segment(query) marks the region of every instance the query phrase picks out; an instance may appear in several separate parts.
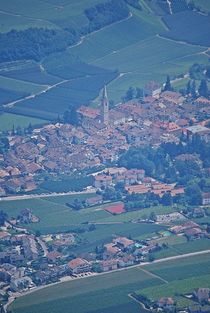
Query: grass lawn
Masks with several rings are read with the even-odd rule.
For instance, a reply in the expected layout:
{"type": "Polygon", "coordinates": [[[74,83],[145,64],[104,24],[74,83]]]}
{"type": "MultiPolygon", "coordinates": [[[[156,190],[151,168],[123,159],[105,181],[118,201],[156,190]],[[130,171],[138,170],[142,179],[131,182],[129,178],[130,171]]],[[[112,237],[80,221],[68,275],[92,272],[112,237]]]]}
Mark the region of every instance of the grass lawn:
{"type": "Polygon", "coordinates": [[[29,117],[19,115],[8,113],[4,113],[0,115],[0,131],[11,131],[14,125],[15,129],[16,128],[19,126],[22,128],[26,127],[31,123],[33,127],[33,125],[38,125],[43,124],[49,122],[46,120],[29,117]]]}

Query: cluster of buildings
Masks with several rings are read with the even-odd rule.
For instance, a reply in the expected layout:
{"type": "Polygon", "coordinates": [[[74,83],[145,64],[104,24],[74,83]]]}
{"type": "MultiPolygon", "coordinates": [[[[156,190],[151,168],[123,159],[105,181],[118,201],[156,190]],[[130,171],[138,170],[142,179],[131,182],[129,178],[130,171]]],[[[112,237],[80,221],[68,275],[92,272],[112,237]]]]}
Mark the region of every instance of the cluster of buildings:
{"type": "Polygon", "coordinates": [[[108,169],[99,174],[94,176],[94,181],[95,179],[94,185],[97,189],[101,189],[116,185],[117,183],[121,183],[125,186],[125,190],[130,194],[134,194],[136,193],[141,194],[145,194],[149,192],[153,193],[161,197],[166,193],[170,193],[172,197],[184,193],[184,188],[176,188],[175,185],[177,184],[168,184],[160,182],[153,178],[145,176],[145,171],[142,169],[134,169],[128,170],[125,168],[108,168],[108,169]]]}
{"type": "MultiPolygon", "coordinates": [[[[50,124],[38,129],[34,129],[32,134],[21,136],[8,136],[9,144],[9,151],[0,155],[0,196],[21,192],[28,192],[36,190],[42,179],[42,174],[47,172],[53,175],[63,174],[61,173],[69,174],[76,170],[81,171],[87,168],[95,168],[101,165],[106,165],[117,161],[120,155],[132,146],[137,147],[147,145],[157,146],[164,142],[179,142],[179,138],[181,134],[186,135],[189,139],[196,135],[207,141],[210,137],[210,130],[207,126],[210,109],[207,99],[199,98],[193,104],[188,102],[179,93],[170,91],[160,92],[153,92],[156,85],[152,84],[149,88],[148,96],[144,97],[143,101],[136,100],[132,100],[126,103],[121,103],[110,110],[106,89],[104,87],[100,108],[98,109],[82,106],[77,111],[79,122],[77,127],[67,124],[50,124]]],[[[125,177],[121,179],[125,181],[125,177]]]]}

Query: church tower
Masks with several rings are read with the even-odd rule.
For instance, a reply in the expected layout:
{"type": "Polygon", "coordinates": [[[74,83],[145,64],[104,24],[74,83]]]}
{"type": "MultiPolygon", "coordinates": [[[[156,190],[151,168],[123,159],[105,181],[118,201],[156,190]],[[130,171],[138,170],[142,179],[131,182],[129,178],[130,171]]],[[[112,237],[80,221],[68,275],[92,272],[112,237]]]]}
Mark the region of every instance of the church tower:
{"type": "Polygon", "coordinates": [[[109,124],[109,103],[107,95],[106,84],[103,89],[103,91],[101,101],[101,119],[104,124],[107,125],[109,124]]]}

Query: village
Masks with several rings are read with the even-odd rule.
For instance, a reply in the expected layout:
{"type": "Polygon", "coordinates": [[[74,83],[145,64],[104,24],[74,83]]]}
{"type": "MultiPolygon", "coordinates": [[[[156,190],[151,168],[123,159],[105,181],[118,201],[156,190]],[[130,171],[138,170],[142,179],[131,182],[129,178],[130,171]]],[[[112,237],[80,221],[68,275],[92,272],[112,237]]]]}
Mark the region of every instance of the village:
{"type": "MultiPolygon", "coordinates": [[[[147,88],[147,95],[140,101],[135,99],[118,105],[109,110],[109,103],[106,88],[104,88],[103,95],[99,109],[82,106],[77,110],[78,126],[58,123],[47,125],[41,128],[35,128],[25,135],[12,134],[12,132],[7,136],[8,146],[4,153],[0,154],[0,196],[20,193],[35,192],[43,181],[47,172],[50,177],[55,178],[60,175],[71,175],[75,172],[81,172],[88,170],[97,172],[99,168],[104,168],[111,165],[116,164],[121,154],[127,151],[132,147],[141,147],[146,145],[157,147],[164,143],[179,143],[180,136],[185,136],[190,139],[195,135],[207,142],[210,136],[209,121],[209,100],[201,97],[192,102],[190,99],[183,97],[180,93],[172,91],[161,92],[160,88],[154,89],[155,84],[150,84],[147,88]]],[[[110,177],[104,178],[100,181],[107,179],[106,184],[111,183],[110,177]]],[[[119,174],[116,179],[120,180],[119,174]]],[[[97,187],[101,185],[94,183],[97,187]]]]}
{"type": "MultiPolygon", "coordinates": [[[[174,143],[178,145],[182,135],[189,142],[195,137],[207,143],[210,137],[209,121],[210,101],[204,98],[199,98],[192,103],[189,99],[174,91],[161,92],[161,89],[154,89],[154,83],[148,86],[147,95],[141,101],[133,100],[118,105],[110,110],[105,86],[99,110],[83,106],[77,110],[79,125],[75,126],[68,124],[57,123],[34,129],[26,135],[9,134],[7,138],[9,146],[6,152],[0,155],[0,196],[3,197],[17,193],[24,194],[35,192],[44,179],[43,175],[48,174],[51,178],[55,179],[61,175],[70,175],[76,172],[82,175],[89,169],[92,179],[90,184],[85,188],[93,188],[97,191],[95,197],[91,197],[80,203],[78,199],[69,205],[71,209],[78,210],[103,204],[111,204],[105,207],[106,211],[113,215],[123,214],[137,208],[130,205],[138,200],[137,205],[139,210],[139,202],[145,205],[142,195],[146,197],[152,195],[156,202],[162,203],[169,195],[171,199],[176,199],[185,194],[185,186],[179,186],[175,183],[166,183],[155,177],[149,176],[143,168],[128,168],[119,166],[117,162],[121,155],[132,147],[136,148],[145,146],[158,147],[163,143],[174,143]],[[123,186],[120,205],[105,195],[106,189],[116,193],[119,186],[123,186]]],[[[134,219],[131,223],[137,223],[140,228],[142,223],[164,225],[164,230],[158,232],[154,235],[143,240],[137,240],[127,236],[113,236],[111,241],[103,243],[87,253],[71,253],[72,247],[80,246],[81,241],[80,234],[73,232],[60,233],[43,235],[29,231],[26,225],[40,222],[40,217],[35,215],[30,207],[22,209],[19,215],[12,218],[4,216],[0,232],[1,247],[0,260],[1,301],[5,302],[11,297],[45,285],[54,283],[67,279],[76,279],[138,265],[147,262],[153,262],[156,258],[156,253],[168,249],[168,245],[160,240],[167,236],[183,236],[188,241],[199,240],[203,238],[210,239],[210,227],[208,223],[200,224],[194,221],[209,215],[210,194],[208,190],[202,193],[202,204],[185,211],[179,208],[175,212],[166,214],[152,214],[144,219],[134,219]]],[[[169,298],[163,298],[153,307],[160,309],[174,309],[174,300],[169,298]]],[[[200,288],[200,291],[195,291],[198,302],[209,301],[209,290],[200,288]]],[[[198,157],[190,154],[181,154],[179,158],[189,159],[198,157]]],[[[208,178],[210,172],[208,167],[203,167],[202,170],[208,178]]],[[[91,231],[95,227],[93,222],[87,231],[91,231]]],[[[203,312],[200,308],[196,311],[188,311],[192,313],[203,312]]]]}

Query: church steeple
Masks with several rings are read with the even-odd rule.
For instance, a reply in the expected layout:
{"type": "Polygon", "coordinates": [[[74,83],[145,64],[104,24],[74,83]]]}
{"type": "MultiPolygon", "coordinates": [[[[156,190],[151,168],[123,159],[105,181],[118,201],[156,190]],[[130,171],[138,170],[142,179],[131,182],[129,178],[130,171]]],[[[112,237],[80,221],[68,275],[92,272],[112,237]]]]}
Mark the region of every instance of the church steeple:
{"type": "Polygon", "coordinates": [[[105,85],[102,92],[101,107],[101,116],[102,122],[106,125],[110,124],[109,123],[109,103],[107,93],[106,85],[105,85]]]}

